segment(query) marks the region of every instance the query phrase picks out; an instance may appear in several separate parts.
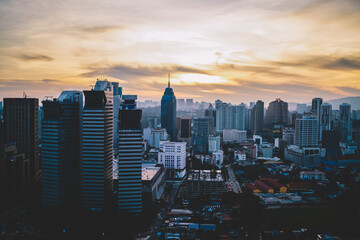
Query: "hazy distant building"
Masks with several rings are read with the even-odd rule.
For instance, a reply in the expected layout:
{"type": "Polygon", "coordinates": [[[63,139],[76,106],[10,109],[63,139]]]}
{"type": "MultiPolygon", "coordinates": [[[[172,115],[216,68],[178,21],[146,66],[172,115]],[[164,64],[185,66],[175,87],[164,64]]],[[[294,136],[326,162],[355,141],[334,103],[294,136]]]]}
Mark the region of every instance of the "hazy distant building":
{"type": "Polygon", "coordinates": [[[245,130],[229,129],[224,129],[223,132],[223,141],[225,142],[229,142],[242,143],[246,142],[247,133],[245,130]]]}
{"type": "Polygon", "coordinates": [[[215,136],[209,135],[208,140],[208,151],[209,153],[213,153],[219,150],[220,150],[220,136],[215,136]]]}
{"type": "Polygon", "coordinates": [[[279,129],[284,126],[288,124],[289,117],[288,104],[288,103],[283,101],[279,98],[278,98],[274,101],[269,103],[269,106],[266,112],[265,123],[266,127],[270,128],[279,129]]]}
{"type": "Polygon", "coordinates": [[[297,104],[296,111],[301,114],[307,111],[307,105],[305,104],[297,104]]]}
{"type": "Polygon", "coordinates": [[[155,129],[149,128],[145,128],[143,131],[143,139],[148,141],[149,146],[153,148],[157,148],[157,150],[160,146],[160,141],[165,141],[169,139],[166,129],[157,128],[155,129]]]}
{"type": "Polygon", "coordinates": [[[57,99],[43,101],[43,106],[42,135],[41,157],[42,173],[42,191],[41,198],[43,206],[59,206],[57,207],[74,206],[78,203],[79,199],[80,184],[81,126],[81,121],[83,102],[83,94],[79,91],[63,91],[57,99]]]}
{"type": "Polygon", "coordinates": [[[186,107],[185,102],[185,100],[183,99],[177,99],[177,106],[179,110],[181,110],[185,108],[186,107]]]}
{"type": "Polygon", "coordinates": [[[282,132],[282,138],[285,142],[286,140],[287,145],[292,145],[294,144],[295,134],[295,129],[291,128],[284,128],[282,132]]]}
{"type": "Polygon", "coordinates": [[[186,108],[191,108],[189,109],[194,108],[194,100],[192,99],[186,99],[186,108]]]}
{"type": "Polygon", "coordinates": [[[322,139],[322,135],[323,131],[330,130],[331,130],[332,111],[332,107],[331,105],[327,103],[323,103],[320,108],[320,135],[320,140],[322,139]]]}
{"type": "Polygon", "coordinates": [[[260,100],[259,99],[251,110],[251,120],[250,127],[253,134],[257,134],[259,132],[263,130],[264,126],[264,102],[260,100]]]}
{"type": "Polygon", "coordinates": [[[352,135],[352,131],[351,112],[351,105],[346,103],[344,103],[340,105],[340,120],[341,128],[340,132],[341,142],[345,142],[349,140],[351,140],[352,135]]]}
{"type": "Polygon", "coordinates": [[[81,178],[81,203],[82,207],[89,211],[96,212],[101,212],[112,204],[113,200],[113,127],[113,85],[106,80],[102,81],[98,80],[94,88],[89,91],[84,91],[85,99],[85,105],[83,109],[82,127],[83,135],[82,141],[81,178]]]}
{"type": "Polygon", "coordinates": [[[170,136],[170,137],[173,142],[176,138],[176,98],[173,90],[170,86],[170,81],[169,79],[168,86],[165,90],[161,102],[161,124],[162,128],[165,128],[170,136]]]}
{"type": "Polygon", "coordinates": [[[315,115],[317,120],[318,120],[318,140],[320,140],[320,118],[321,106],[323,102],[323,99],[321,98],[314,98],[313,100],[312,98],[311,112],[315,115]]]}
{"type": "Polygon", "coordinates": [[[39,108],[38,99],[34,98],[4,98],[4,114],[3,112],[5,135],[5,143],[16,143],[17,151],[21,153],[25,153],[25,158],[29,158],[30,170],[30,177],[32,181],[37,173],[39,173],[40,168],[39,157],[39,118],[38,114],[39,108]]]}

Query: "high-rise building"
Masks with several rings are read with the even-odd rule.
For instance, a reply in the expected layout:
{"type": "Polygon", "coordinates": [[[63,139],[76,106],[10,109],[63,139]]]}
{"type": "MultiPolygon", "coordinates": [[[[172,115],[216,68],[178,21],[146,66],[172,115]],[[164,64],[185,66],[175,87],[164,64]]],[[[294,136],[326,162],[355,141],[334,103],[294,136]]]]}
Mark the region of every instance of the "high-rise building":
{"type": "Polygon", "coordinates": [[[208,146],[209,126],[209,118],[207,117],[199,117],[193,119],[193,142],[192,147],[193,145],[193,151],[196,153],[207,153],[208,151],[208,146]]]}
{"type": "Polygon", "coordinates": [[[162,128],[165,128],[170,136],[171,140],[174,141],[176,140],[176,98],[173,90],[170,86],[170,80],[169,78],[168,86],[165,90],[161,102],[161,124],[162,128]]]}
{"type": "Polygon", "coordinates": [[[63,91],[60,95],[58,99],[48,100],[43,101],[43,112],[42,129],[41,133],[42,137],[41,155],[42,177],[42,191],[41,197],[43,206],[74,206],[79,199],[80,183],[80,169],[81,115],[83,104],[83,94],[79,91],[63,91]]]}
{"type": "Polygon", "coordinates": [[[320,137],[319,141],[320,139],[321,141],[322,137],[323,131],[330,130],[331,130],[332,111],[332,107],[331,105],[327,103],[323,103],[320,108],[320,135],[319,133],[320,137]]]}
{"type": "Polygon", "coordinates": [[[111,82],[111,83],[113,86],[113,145],[114,149],[117,149],[118,139],[118,134],[117,136],[118,130],[118,111],[120,108],[122,92],[122,87],[119,87],[119,83],[117,82],[111,82]]]}
{"type": "Polygon", "coordinates": [[[279,129],[287,124],[288,124],[289,118],[288,103],[283,101],[279,98],[278,98],[274,101],[269,103],[269,106],[266,112],[265,123],[265,125],[269,128],[279,129]]]}
{"type": "Polygon", "coordinates": [[[295,126],[295,145],[299,146],[300,147],[313,147],[318,146],[318,118],[317,120],[314,116],[306,115],[301,119],[296,119],[295,126]]]}
{"type": "Polygon", "coordinates": [[[157,119],[158,120],[156,116],[154,117],[148,118],[148,127],[151,128],[157,128],[158,124],[157,121],[158,123],[157,119]]]}
{"type": "Polygon", "coordinates": [[[12,142],[16,143],[17,151],[21,153],[25,153],[25,157],[29,159],[30,167],[30,176],[33,181],[35,176],[40,173],[39,152],[39,118],[38,114],[39,108],[38,99],[34,98],[28,98],[4,98],[4,118],[5,140],[6,143],[10,143],[12,142]]]}
{"type": "Polygon", "coordinates": [[[208,151],[209,153],[213,153],[219,150],[220,150],[220,136],[215,136],[209,135],[208,140],[208,151]]]}
{"type": "Polygon", "coordinates": [[[168,140],[168,135],[166,129],[156,128],[155,129],[151,128],[144,128],[143,131],[143,139],[148,141],[149,146],[153,148],[157,148],[157,150],[160,146],[160,142],[168,140]]]}
{"type": "Polygon", "coordinates": [[[287,142],[285,143],[288,145],[292,145],[294,144],[295,134],[295,129],[291,128],[284,128],[282,132],[282,139],[287,142]]]}
{"type": "Polygon", "coordinates": [[[322,136],[322,147],[326,149],[326,158],[329,160],[337,160],[337,157],[340,153],[339,142],[340,144],[340,134],[339,130],[335,129],[337,130],[324,130],[322,136]]]}
{"type": "Polygon", "coordinates": [[[340,105],[340,123],[341,127],[340,134],[341,142],[345,142],[349,140],[351,140],[352,134],[351,112],[351,105],[346,103],[344,103],[340,105]]]}
{"type": "Polygon", "coordinates": [[[257,134],[259,132],[263,130],[264,126],[264,102],[260,100],[258,100],[251,110],[251,119],[250,128],[253,134],[257,134]]]}
{"type": "Polygon", "coordinates": [[[142,177],[141,179],[142,168],[141,164],[142,160],[142,141],[143,133],[141,125],[141,121],[142,109],[136,109],[136,103],[137,95],[123,95],[123,101],[121,109],[119,110],[118,145],[118,178],[117,182],[118,186],[117,191],[117,207],[119,212],[142,212],[142,177]]]}
{"type": "Polygon", "coordinates": [[[227,127],[225,125],[226,121],[226,109],[228,106],[228,104],[221,101],[222,100],[218,100],[215,102],[216,112],[216,131],[220,133],[223,132],[221,131],[227,127]]]}
{"type": "Polygon", "coordinates": [[[186,108],[191,108],[189,109],[194,108],[194,100],[192,99],[186,99],[186,108]]]}
{"type": "Polygon", "coordinates": [[[180,124],[180,138],[183,139],[187,139],[191,137],[191,117],[181,117],[180,124]]]}
{"type": "Polygon", "coordinates": [[[185,108],[186,107],[185,102],[185,100],[183,99],[177,99],[177,106],[179,110],[181,110],[185,108]]]}
{"type": "Polygon", "coordinates": [[[234,124],[233,128],[239,130],[245,130],[246,128],[246,105],[243,103],[239,104],[241,105],[236,105],[234,111],[235,109],[234,118],[234,124]]]}
{"type": "Polygon", "coordinates": [[[320,140],[320,118],[321,106],[323,102],[323,99],[321,98],[316,98],[312,99],[311,111],[315,116],[318,121],[318,140],[320,140]]]}
{"type": "Polygon", "coordinates": [[[212,105],[211,103],[208,108],[205,111],[205,116],[209,118],[210,126],[210,133],[211,135],[215,135],[216,133],[216,110],[212,105]]]}
{"type": "Polygon", "coordinates": [[[170,177],[173,178],[177,179],[181,179],[185,176],[186,172],[186,143],[184,142],[172,142],[164,141],[166,142],[161,142],[160,147],[160,151],[158,157],[158,164],[162,164],[166,170],[167,169],[169,173],[170,171],[170,177]]]}
{"type": "Polygon", "coordinates": [[[95,212],[102,212],[112,204],[113,200],[113,196],[112,192],[113,188],[113,85],[106,80],[102,81],[98,80],[96,83],[95,88],[89,91],[84,91],[85,99],[85,105],[83,109],[82,128],[82,142],[81,177],[81,205],[87,210],[95,212]]]}
{"type": "Polygon", "coordinates": [[[307,111],[307,105],[305,104],[297,104],[296,111],[297,112],[301,114],[302,114],[307,111]]]}

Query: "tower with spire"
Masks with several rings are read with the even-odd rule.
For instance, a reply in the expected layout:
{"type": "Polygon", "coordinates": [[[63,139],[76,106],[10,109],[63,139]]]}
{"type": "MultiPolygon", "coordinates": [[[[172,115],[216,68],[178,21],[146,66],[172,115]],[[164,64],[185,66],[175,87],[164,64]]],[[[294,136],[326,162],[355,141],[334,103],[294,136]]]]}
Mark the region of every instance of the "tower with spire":
{"type": "Polygon", "coordinates": [[[168,75],[168,87],[165,89],[164,94],[161,101],[161,126],[166,129],[168,134],[170,135],[171,141],[175,141],[176,139],[176,98],[173,90],[170,86],[170,72],[168,75]]]}

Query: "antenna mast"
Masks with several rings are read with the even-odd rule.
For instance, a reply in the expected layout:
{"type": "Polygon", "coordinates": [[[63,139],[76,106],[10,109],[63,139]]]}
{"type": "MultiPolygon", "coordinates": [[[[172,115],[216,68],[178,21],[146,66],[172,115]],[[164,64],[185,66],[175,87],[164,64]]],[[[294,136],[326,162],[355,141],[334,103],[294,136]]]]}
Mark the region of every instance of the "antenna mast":
{"type": "Polygon", "coordinates": [[[170,88],[170,73],[168,73],[168,88],[170,88]]]}

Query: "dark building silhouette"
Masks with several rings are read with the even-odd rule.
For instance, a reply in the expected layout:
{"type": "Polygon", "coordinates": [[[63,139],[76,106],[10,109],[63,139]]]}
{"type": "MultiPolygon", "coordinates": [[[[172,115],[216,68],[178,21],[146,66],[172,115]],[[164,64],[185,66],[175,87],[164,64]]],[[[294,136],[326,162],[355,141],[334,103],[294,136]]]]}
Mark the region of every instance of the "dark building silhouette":
{"type": "Polygon", "coordinates": [[[205,110],[205,116],[209,118],[210,130],[210,135],[216,135],[216,110],[212,105],[211,103],[208,108],[208,109],[205,110]]]}
{"type": "Polygon", "coordinates": [[[82,136],[81,177],[81,206],[86,210],[93,212],[102,212],[113,204],[113,86],[110,82],[97,80],[94,90],[88,91],[84,91],[85,99],[85,105],[83,109],[82,126],[82,136]]]}
{"type": "Polygon", "coordinates": [[[322,147],[326,149],[326,156],[327,160],[337,160],[337,157],[340,153],[339,142],[340,144],[340,132],[337,130],[324,130],[322,134],[322,147]]]}
{"type": "Polygon", "coordinates": [[[176,98],[173,90],[170,86],[170,81],[169,79],[168,86],[165,90],[161,102],[161,126],[166,129],[168,134],[170,135],[171,141],[175,141],[176,139],[176,98]]]}
{"type": "Polygon", "coordinates": [[[182,117],[180,121],[180,138],[184,139],[186,138],[190,138],[191,136],[191,118],[189,117],[182,117]]]}
{"type": "Polygon", "coordinates": [[[5,143],[15,143],[18,152],[25,153],[25,158],[29,158],[30,172],[30,178],[33,183],[35,175],[40,173],[39,152],[39,108],[38,99],[34,98],[4,98],[4,119],[5,139],[5,143]]]}
{"type": "Polygon", "coordinates": [[[83,94],[79,91],[63,91],[60,95],[58,99],[48,100],[43,101],[43,112],[42,129],[41,133],[42,137],[41,155],[42,173],[42,191],[41,197],[43,206],[73,206],[79,201],[80,183],[80,147],[81,115],[83,103],[83,94]]]}
{"type": "Polygon", "coordinates": [[[264,126],[264,102],[260,100],[258,100],[251,110],[251,119],[250,128],[253,134],[257,134],[259,132],[263,130],[264,126]]]}
{"type": "Polygon", "coordinates": [[[194,118],[193,121],[193,142],[192,147],[193,145],[193,151],[196,153],[207,153],[208,151],[208,139],[210,126],[209,123],[209,118],[207,117],[200,117],[198,118],[194,118]]]}
{"type": "Polygon", "coordinates": [[[266,127],[271,128],[279,129],[284,126],[288,124],[289,114],[288,107],[288,103],[283,101],[279,98],[278,98],[274,101],[269,103],[269,106],[266,112],[265,123],[266,127]]]}
{"type": "Polygon", "coordinates": [[[123,95],[121,107],[119,111],[118,134],[118,153],[117,151],[118,161],[117,188],[117,208],[119,212],[136,212],[138,213],[142,211],[142,145],[143,133],[141,125],[141,121],[142,109],[136,109],[136,103],[137,95],[123,95]]]}

